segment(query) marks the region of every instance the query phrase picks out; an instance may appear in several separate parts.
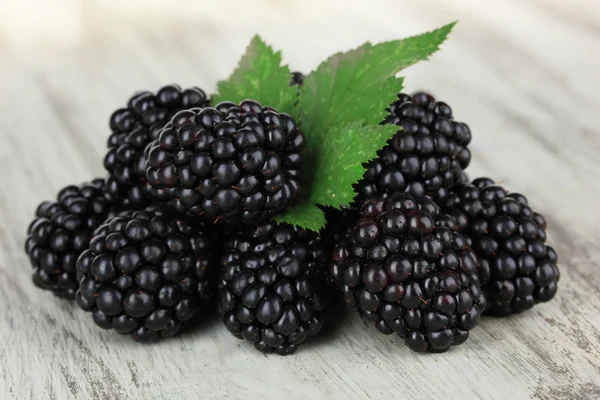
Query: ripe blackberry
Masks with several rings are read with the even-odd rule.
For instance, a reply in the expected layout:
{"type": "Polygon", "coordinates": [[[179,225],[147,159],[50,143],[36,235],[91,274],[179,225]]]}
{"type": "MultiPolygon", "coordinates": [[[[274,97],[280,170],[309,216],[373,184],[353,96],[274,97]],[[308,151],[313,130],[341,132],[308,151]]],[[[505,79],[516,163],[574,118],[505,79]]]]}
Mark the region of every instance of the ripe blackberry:
{"type": "Polygon", "coordinates": [[[467,340],[470,330],[476,326],[486,303],[480,287],[476,271],[478,263],[475,253],[467,246],[464,238],[457,232],[453,219],[447,215],[439,213],[439,208],[432,200],[425,198],[417,200],[409,194],[397,193],[386,199],[379,198],[366,201],[361,209],[361,217],[349,239],[336,246],[332,258],[331,274],[336,278],[348,308],[358,310],[364,320],[371,323],[383,334],[397,333],[412,351],[445,351],[452,345],[458,345],[467,340]]]}
{"type": "Polygon", "coordinates": [[[546,223],[543,217],[530,209],[526,197],[517,193],[510,193],[488,178],[479,178],[468,184],[457,185],[451,192],[444,206],[448,213],[454,216],[460,229],[467,238],[469,244],[477,254],[480,260],[479,277],[489,305],[487,313],[494,315],[505,315],[530,309],[537,303],[550,301],[556,295],[559,276],[556,251],[551,247],[546,245],[546,223]]]}
{"type": "Polygon", "coordinates": [[[272,351],[282,355],[290,354],[310,336],[314,336],[320,331],[323,324],[323,316],[321,312],[327,302],[328,292],[323,279],[325,260],[324,248],[321,240],[317,234],[284,224],[268,223],[253,227],[232,237],[226,242],[221,264],[221,276],[219,282],[219,310],[223,317],[226,328],[238,338],[251,341],[259,351],[266,353],[272,351]]]}
{"type": "Polygon", "coordinates": [[[51,291],[57,296],[67,298],[74,298],[77,289],[76,270],[76,261],[79,256],[87,247],[91,238],[93,230],[102,224],[111,210],[111,205],[104,195],[104,181],[99,178],[89,183],[85,183],[80,186],[68,186],[59,191],[56,201],[45,201],[39,205],[35,214],[35,218],[29,226],[25,243],[25,250],[34,269],[33,282],[40,288],[51,291]]]}
{"type": "Polygon", "coordinates": [[[107,195],[112,201],[122,203],[122,208],[135,209],[140,209],[150,204],[150,197],[147,190],[145,179],[145,171],[146,167],[143,155],[144,149],[151,141],[156,139],[159,131],[174,114],[181,110],[196,107],[207,107],[209,102],[205,93],[201,89],[194,87],[183,90],[178,85],[168,85],[159,89],[155,94],[148,91],[139,92],[129,99],[126,107],[116,110],[110,117],[109,125],[112,132],[108,139],[108,151],[104,159],[104,166],[108,173],[106,180],[107,195]]]}
{"type": "Polygon", "coordinates": [[[290,86],[302,86],[305,79],[305,75],[300,72],[292,72],[292,76],[290,84],[290,86]]]}
{"type": "Polygon", "coordinates": [[[378,158],[366,163],[367,170],[362,179],[356,186],[358,204],[365,200],[385,193],[404,192],[420,197],[425,194],[436,195],[438,191],[448,188],[461,179],[461,172],[470,164],[471,154],[467,147],[471,140],[470,128],[465,124],[454,120],[451,108],[445,103],[435,100],[433,96],[422,92],[418,92],[410,96],[404,93],[400,93],[397,100],[388,107],[389,114],[383,124],[397,124],[401,128],[378,154],[378,158]]]}
{"type": "Polygon", "coordinates": [[[193,318],[197,312],[213,296],[215,283],[212,277],[211,245],[204,234],[186,221],[179,220],[151,208],[143,211],[131,211],[110,219],[95,231],[88,250],[84,251],[77,261],[77,272],[80,284],[77,293],[77,302],[82,309],[92,313],[93,321],[103,329],[113,329],[120,334],[130,334],[135,341],[146,342],[175,335],[183,324],[193,318]]]}
{"type": "Polygon", "coordinates": [[[256,223],[285,210],[299,195],[299,172],[302,162],[301,151],[305,143],[305,137],[291,117],[251,100],[243,100],[239,106],[229,102],[222,102],[214,108],[195,109],[178,112],[161,132],[158,139],[147,147],[146,154],[148,165],[146,176],[154,198],[171,206],[179,212],[202,217],[214,221],[256,223]]]}

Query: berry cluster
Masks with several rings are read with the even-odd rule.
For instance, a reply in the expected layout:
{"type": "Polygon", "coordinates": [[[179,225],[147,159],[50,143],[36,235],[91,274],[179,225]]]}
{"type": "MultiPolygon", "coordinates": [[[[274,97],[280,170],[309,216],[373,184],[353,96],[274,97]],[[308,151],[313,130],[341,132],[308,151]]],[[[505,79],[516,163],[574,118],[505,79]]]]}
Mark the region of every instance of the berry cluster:
{"type": "MultiPolygon", "coordinates": [[[[200,309],[219,310],[225,328],[263,353],[290,354],[328,323],[325,310],[336,293],[348,307],[383,334],[398,334],[410,350],[440,352],[465,342],[483,315],[506,315],[524,311],[555,297],[559,276],[556,251],[546,244],[546,223],[521,194],[510,193],[486,177],[469,182],[464,171],[471,161],[469,126],[454,119],[450,106],[425,93],[399,94],[382,123],[401,127],[374,159],[365,164],[366,173],[354,186],[356,194],[352,204],[341,208],[321,207],[326,223],[318,233],[294,225],[287,210],[305,200],[311,189],[308,164],[322,162],[305,154],[314,145],[291,116],[250,98],[239,102],[223,101],[212,106],[203,90],[170,85],[153,92],[139,92],[110,117],[109,149],[103,161],[108,177],[59,191],[56,201],[41,203],[27,232],[25,248],[34,269],[33,283],[61,297],[74,299],[99,327],[131,336],[135,341],[146,342],[173,336],[199,316],[200,309]]],[[[295,72],[285,89],[300,96],[314,82],[295,72]]],[[[301,213],[304,202],[293,210],[301,213]]]]}
{"type": "Polygon", "coordinates": [[[144,150],[149,143],[157,138],[158,133],[174,114],[179,111],[195,107],[208,107],[208,100],[204,90],[194,87],[183,90],[178,85],[168,85],[159,89],[155,94],[148,91],[142,91],[137,93],[129,99],[126,107],[117,110],[110,116],[109,125],[112,132],[108,139],[108,151],[104,158],[104,166],[108,173],[106,180],[106,194],[108,199],[120,204],[123,209],[140,209],[151,204],[151,199],[148,193],[145,177],[146,171],[146,162],[143,156],[144,150]]]}
{"type": "Polygon", "coordinates": [[[38,207],[34,219],[28,228],[25,248],[34,269],[33,282],[42,289],[49,290],[59,297],[74,298],[78,287],[76,277],[76,262],[81,253],[88,247],[93,231],[98,228],[115,208],[105,197],[105,185],[103,179],[97,179],[89,183],[85,183],[80,186],[68,186],[59,191],[56,201],[44,201],[38,207]]]}
{"type": "Polygon", "coordinates": [[[190,222],[168,216],[153,207],[143,211],[129,211],[110,219],[96,230],[87,250],[82,253],[77,262],[77,273],[79,284],[77,303],[84,310],[92,313],[93,321],[103,329],[114,329],[117,333],[130,334],[137,341],[150,341],[160,337],[170,337],[178,332],[182,323],[190,320],[203,305],[211,299],[213,293],[212,276],[214,272],[209,241],[205,235],[190,222]]]}
{"type": "Polygon", "coordinates": [[[321,239],[316,233],[300,229],[284,224],[269,223],[253,227],[227,240],[221,263],[221,276],[219,280],[219,310],[224,316],[225,327],[236,336],[253,342],[256,348],[263,352],[274,351],[279,354],[289,354],[309,336],[313,336],[319,332],[323,324],[323,317],[321,312],[327,303],[328,291],[323,282],[323,275],[326,265],[327,255],[321,239]]]}
{"type": "Polygon", "coordinates": [[[146,148],[147,167],[146,176],[154,198],[171,206],[180,213],[230,223],[241,221],[248,223],[257,223],[288,208],[296,199],[299,193],[299,174],[305,138],[291,117],[251,100],[245,100],[239,106],[229,102],[217,104],[214,108],[192,109],[179,112],[161,131],[157,140],[146,148]]]}
{"type": "MultiPolygon", "coordinates": [[[[289,355],[310,336],[318,334],[324,322],[322,312],[332,291],[325,283],[328,254],[320,234],[269,220],[290,207],[299,197],[305,137],[291,116],[249,99],[239,103],[223,102],[211,107],[205,92],[198,88],[182,89],[176,85],[167,85],[155,92],[138,92],[109,118],[110,136],[104,162],[108,177],[78,186],[68,186],[59,192],[56,201],[41,203],[27,232],[25,248],[34,269],[33,280],[36,285],[64,298],[75,298],[82,309],[91,313],[92,319],[99,327],[130,335],[135,341],[146,342],[175,335],[207,305],[218,303],[225,325],[234,335],[252,341],[259,350],[289,355]]],[[[289,86],[301,86],[305,76],[294,72],[289,86]]]]}
{"type": "Polygon", "coordinates": [[[461,179],[462,171],[470,164],[471,154],[467,146],[471,140],[470,128],[465,124],[454,120],[452,110],[446,103],[435,100],[433,96],[423,92],[418,92],[410,96],[404,93],[400,93],[397,100],[389,106],[388,115],[383,123],[398,125],[401,129],[378,154],[378,158],[369,162],[363,178],[356,186],[358,202],[387,193],[405,191],[416,196],[435,195],[446,190],[461,179]]]}
{"type": "Polygon", "coordinates": [[[476,272],[479,264],[477,257],[463,236],[458,232],[454,221],[449,215],[440,214],[438,206],[428,198],[416,199],[409,194],[397,193],[388,198],[384,197],[367,200],[360,209],[360,219],[351,234],[334,249],[331,274],[338,285],[349,309],[357,309],[363,319],[371,323],[383,334],[396,333],[405,340],[405,344],[414,351],[445,351],[451,345],[458,345],[467,340],[470,330],[476,326],[486,304],[476,272]]]}
{"type": "Polygon", "coordinates": [[[559,276],[556,251],[546,244],[546,223],[543,217],[531,209],[526,198],[522,194],[508,192],[488,178],[478,178],[471,184],[460,184],[455,186],[448,199],[442,205],[457,221],[458,229],[466,235],[469,244],[476,252],[480,260],[479,275],[489,303],[488,314],[505,315],[530,309],[537,303],[551,300],[556,293],[559,276]]]}

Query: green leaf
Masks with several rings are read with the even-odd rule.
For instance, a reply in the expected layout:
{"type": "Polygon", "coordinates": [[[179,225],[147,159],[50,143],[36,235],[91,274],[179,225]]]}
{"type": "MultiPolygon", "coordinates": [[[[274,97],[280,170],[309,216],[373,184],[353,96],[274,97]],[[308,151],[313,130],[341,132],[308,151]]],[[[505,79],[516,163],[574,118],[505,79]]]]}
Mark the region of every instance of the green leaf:
{"type": "Polygon", "coordinates": [[[319,231],[326,223],[325,216],[322,210],[314,204],[309,203],[305,203],[294,206],[283,214],[275,217],[274,220],[279,223],[286,223],[315,231],[319,231]]]}
{"type": "Polygon", "coordinates": [[[310,188],[310,192],[303,203],[293,207],[274,219],[278,222],[285,222],[308,229],[316,231],[320,230],[326,223],[323,212],[317,205],[326,205],[338,208],[351,203],[355,195],[352,186],[361,179],[366,169],[361,164],[376,157],[377,153],[397,131],[398,127],[394,125],[370,125],[364,126],[362,120],[338,127],[333,127],[327,131],[320,146],[310,149],[306,152],[310,157],[306,161],[306,165],[311,166],[303,172],[309,176],[304,185],[310,188]]]}
{"type": "Polygon", "coordinates": [[[321,146],[317,160],[311,167],[311,175],[312,181],[310,197],[310,202],[314,204],[326,205],[338,208],[351,204],[355,195],[352,186],[361,179],[365,171],[362,164],[376,157],[377,153],[398,130],[397,125],[363,125],[363,121],[358,121],[346,125],[333,127],[327,131],[321,146]]]}
{"type": "Polygon", "coordinates": [[[307,76],[300,94],[299,103],[302,127],[309,135],[321,135],[330,127],[350,122],[363,120],[367,124],[378,124],[384,119],[385,109],[393,100],[402,87],[402,82],[392,78],[401,70],[421,60],[426,59],[440,47],[455,24],[455,22],[433,31],[401,40],[396,40],[373,45],[368,42],[357,48],[348,52],[335,54],[319,65],[317,69],[307,76]]]}
{"type": "Polygon", "coordinates": [[[326,223],[324,214],[318,205],[326,205],[338,208],[350,204],[355,196],[352,186],[361,179],[365,171],[363,164],[376,156],[377,151],[382,148],[399,128],[393,125],[378,125],[385,119],[386,109],[402,89],[403,79],[396,79],[396,74],[403,69],[421,60],[426,59],[439,48],[453,27],[454,23],[431,32],[401,40],[391,41],[374,45],[367,43],[353,50],[333,55],[307,76],[298,96],[298,88],[289,86],[290,70],[282,61],[280,52],[276,52],[256,35],[240,63],[229,79],[218,83],[219,93],[213,97],[216,103],[227,100],[237,102],[251,98],[295,117],[306,136],[307,146],[304,152],[303,185],[305,196],[301,203],[274,219],[279,222],[283,222],[317,231],[326,223]]]}
{"type": "MultiPolygon", "coordinates": [[[[351,185],[359,180],[364,172],[363,163],[376,157],[376,152],[384,146],[386,141],[397,131],[398,127],[393,125],[369,125],[361,129],[365,124],[363,120],[352,122],[343,126],[334,126],[324,131],[305,131],[306,141],[306,147],[304,151],[303,187],[310,187],[310,200],[322,205],[331,205],[335,207],[339,207],[350,203],[355,194],[351,185]],[[335,174],[349,169],[353,171],[352,179],[348,180],[342,176],[338,178],[335,174]],[[322,189],[333,181],[337,181],[332,189],[336,192],[328,192],[322,189]]],[[[394,95],[402,90],[402,78],[391,77],[384,82],[382,87],[394,87],[394,95]]]]}
{"type": "Polygon", "coordinates": [[[297,87],[290,87],[291,72],[287,65],[282,65],[281,52],[276,52],[256,34],[241,59],[238,66],[227,80],[217,83],[218,93],[213,96],[215,105],[223,100],[238,103],[245,99],[253,99],[258,101],[264,106],[270,106],[278,111],[294,114],[298,93],[297,87]]]}

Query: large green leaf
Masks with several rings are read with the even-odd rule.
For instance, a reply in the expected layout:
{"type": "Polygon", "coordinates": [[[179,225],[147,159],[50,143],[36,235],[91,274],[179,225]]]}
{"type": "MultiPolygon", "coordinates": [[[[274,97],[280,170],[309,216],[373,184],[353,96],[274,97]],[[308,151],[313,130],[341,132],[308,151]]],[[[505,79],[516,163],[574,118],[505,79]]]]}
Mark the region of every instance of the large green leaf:
{"type": "Polygon", "coordinates": [[[361,120],[368,124],[379,124],[385,116],[385,109],[393,100],[402,87],[402,82],[391,78],[403,69],[421,60],[426,59],[440,47],[455,24],[452,23],[434,31],[400,40],[396,40],[373,45],[368,42],[351,51],[335,54],[319,65],[317,69],[307,76],[300,94],[299,103],[303,129],[310,135],[321,135],[331,126],[338,126],[345,123],[361,120]]]}
{"type": "Polygon", "coordinates": [[[226,100],[238,102],[249,97],[295,117],[306,136],[307,146],[304,152],[303,185],[304,198],[302,202],[274,219],[279,222],[283,222],[313,230],[319,230],[325,223],[324,213],[317,205],[326,205],[338,208],[350,204],[354,197],[353,185],[360,180],[364,173],[363,164],[376,156],[377,152],[396,131],[397,126],[379,125],[385,118],[386,108],[402,89],[403,80],[395,77],[397,73],[408,66],[427,58],[439,48],[453,27],[454,22],[434,31],[413,37],[373,45],[368,43],[350,51],[333,55],[307,76],[298,96],[298,88],[289,86],[290,70],[282,62],[280,53],[275,51],[257,36],[252,41],[240,63],[229,79],[218,83],[219,93],[213,97],[215,103],[226,100]]]}

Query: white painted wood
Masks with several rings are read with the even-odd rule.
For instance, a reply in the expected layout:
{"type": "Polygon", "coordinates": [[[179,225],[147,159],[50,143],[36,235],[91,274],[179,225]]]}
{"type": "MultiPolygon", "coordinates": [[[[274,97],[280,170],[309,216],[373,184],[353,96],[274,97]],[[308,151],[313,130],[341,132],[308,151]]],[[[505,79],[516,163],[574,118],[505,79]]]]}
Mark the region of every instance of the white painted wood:
{"type": "Polygon", "coordinates": [[[600,399],[600,213],[598,208],[600,193],[600,76],[600,5],[596,0],[410,1],[317,0],[298,2],[262,1],[60,1],[8,0],[0,3],[0,338],[0,397],[17,399],[116,398],[146,399],[213,398],[279,399],[284,398],[397,398],[600,399]],[[215,315],[180,337],[147,347],[94,326],[89,316],[72,304],[35,289],[30,280],[30,266],[22,249],[25,229],[38,202],[52,197],[60,187],[101,175],[108,116],[138,88],[154,89],[165,83],[196,84],[211,91],[231,70],[254,32],[260,33],[284,53],[294,69],[308,71],[329,53],[358,45],[365,40],[381,41],[421,32],[457,19],[461,21],[442,51],[429,62],[406,70],[408,89],[427,88],[452,105],[458,118],[469,123],[474,133],[472,176],[490,175],[515,191],[524,192],[549,221],[549,238],[560,254],[562,275],[557,298],[525,314],[503,319],[484,319],[467,344],[441,355],[413,355],[396,337],[380,335],[355,315],[341,312],[341,323],[291,357],[264,356],[227,333],[215,315]]]}

